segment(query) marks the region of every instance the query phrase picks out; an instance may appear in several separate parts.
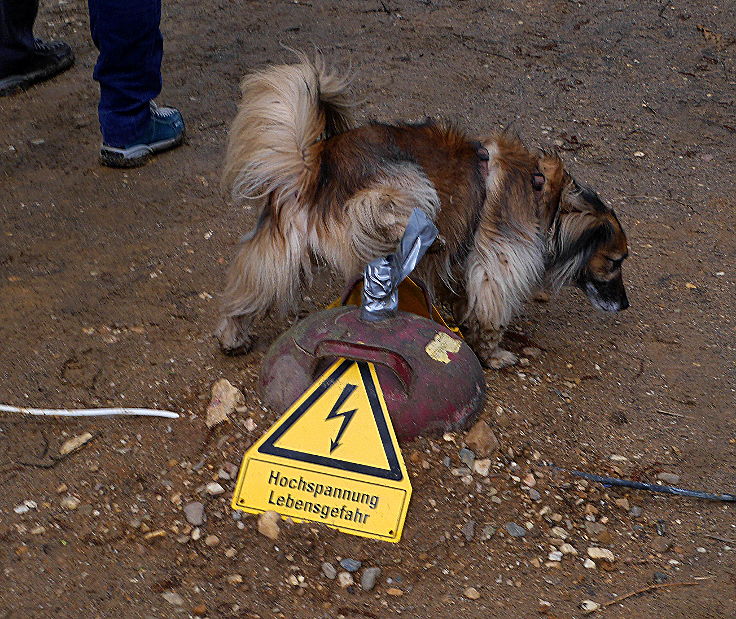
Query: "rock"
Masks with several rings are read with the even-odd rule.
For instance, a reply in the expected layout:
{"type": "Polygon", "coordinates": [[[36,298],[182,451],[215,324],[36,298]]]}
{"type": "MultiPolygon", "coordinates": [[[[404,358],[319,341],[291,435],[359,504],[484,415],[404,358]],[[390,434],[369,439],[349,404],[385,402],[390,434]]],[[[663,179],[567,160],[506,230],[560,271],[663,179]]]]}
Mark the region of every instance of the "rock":
{"type": "Polygon", "coordinates": [[[62,499],[60,503],[62,508],[68,510],[76,510],[79,506],[81,502],[79,499],[71,495],[67,495],[62,499]]]}
{"type": "Polygon", "coordinates": [[[525,528],[515,523],[512,522],[504,524],[505,528],[509,534],[513,537],[524,537],[527,532],[525,528]]]}
{"type": "Polygon", "coordinates": [[[475,460],[473,468],[474,472],[484,477],[487,477],[490,471],[491,464],[491,460],[487,458],[483,459],[475,460]]]}
{"type": "Polygon", "coordinates": [[[32,509],[37,509],[37,502],[27,500],[22,503],[18,505],[13,508],[14,513],[21,515],[28,513],[32,509]]]}
{"type": "Polygon", "coordinates": [[[464,590],[463,595],[467,598],[472,600],[476,600],[480,598],[481,596],[477,589],[473,587],[469,587],[464,590]]]}
{"type": "Polygon", "coordinates": [[[583,564],[583,566],[587,569],[596,569],[596,563],[592,560],[590,558],[586,558],[583,564]]]}
{"type": "Polygon", "coordinates": [[[88,432],[82,434],[69,439],[63,443],[59,451],[60,455],[63,456],[67,455],[80,448],[92,439],[93,435],[88,432]]]}
{"type": "Polygon", "coordinates": [[[563,528],[559,526],[555,526],[550,529],[550,532],[553,537],[563,540],[567,539],[568,535],[567,531],[563,528]]]}
{"type": "Polygon", "coordinates": [[[352,575],[348,572],[342,571],[337,576],[337,582],[341,588],[346,588],[354,584],[354,579],[352,575]]]}
{"type": "Polygon", "coordinates": [[[532,359],[536,359],[542,356],[542,350],[536,347],[525,347],[521,349],[522,356],[532,359]]]}
{"type": "Polygon", "coordinates": [[[551,562],[552,561],[558,562],[562,560],[563,554],[561,551],[553,551],[549,553],[548,558],[551,562]]]}
{"type": "Polygon", "coordinates": [[[207,608],[205,604],[199,604],[192,609],[192,614],[197,617],[203,617],[207,615],[207,608]]]}
{"type": "Polygon", "coordinates": [[[660,572],[654,572],[653,577],[653,582],[656,584],[661,584],[668,580],[668,576],[666,573],[660,572]]]}
{"type": "Polygon", "coordinates": [[[335,579],[337,575],[337,571],[335,567],[331,563],[327,562],[322,562],[321,568],[323,575],[327,578],[331,580],[335,579]]]}
{"type": "Polygon", "coordinates": [[[354,559],[348,558],[344,558],[339,561],[341,567],[348,572],[353,573],[359,570],[362,565],[362,562],[354,559]]]}
{"type": "Polygon", "coordinates": [[[606,527],[598,522],[594,522],[586,521],[584,524],[587,533],[591,536],[596,536],[605,531],[606,527]]]}
{"type": "Polygon", "coordinates": [[[230,547],[224,553],[226,558],[233,558],[237,555],[237,551],[234,547],[230,547]]]}
{"type": "Polygon", "coordinates": [[[628,499],[626,498],[620,498],[614,500],[615,504],[623,509],[627,511],[630,509],[630,505],[628,499]]]}
{"type": "Polygon", "coordinates": [[[398,597],[399,596],[403,596],[404,592],[402,590],[395,587],[390,587],[392,588],[387,589],[386,593],[390,596],[394,596],[398,597]]]}
{"type": "Polygon", "coordinates": [[[473,472],[471,470],[465,467],[457,467],[459,468],[455,468],[451,469],[451,473],[453,476],[460,477],[464,477],[469,475],[473,472]]]}
{"type": "Polygon", "coordinates": [[[484,458],[488,457],[497,451],[500,446],[498,440],[489,426],[484,420],[480,420],[475,424],[467,434],[465,438],[465,442],[469,448],[473,450],[477,456],[484,458]]]}
{"type": "Polygon", "coordinates": [[[218,545],[219,545],[220,541],[219,537],[213,534],[209,534],[211,535],[206,536],[204,542],[206,546],[210,547],[214,547],[218,545]]]}
{"type": "Polygon", "coordinates": [[[475,460],[475,456],[474,452],[467,448],[463,448],[459,450],[459,455],[460,459],[469,469],[473,470],[475,460]]]}
{"type": "Polygon", "coordinates": [[[241,574],[232,574],[225,576],[225,580],[228,584],[235,585],[240,584],[243,582],[243,578],[241,574]]]}
{"type": "Polygon", "coordinates": [[[68,487],[66,483],[61,483],[56,489],[56,494],[61,494],[67,491],[68,487]]]}
{"type": "Polygon", "coordinates": [[[524,477],[523,482],[527,487],[532,488],[536,485],[536,479],[535,477],[531,472],[524,477]]]}
{"type": "Polygon", "coordinates": [[[680,481],[680,476],[676,474],[667,472],[661,472],[657,474],[657,479],[662,482],[668,485],[677,485],[680,481]]]}
{"type": "Polygon", "coordinates": [[[633,517],[637,518],[641,516],[643,514],[643,510],[641,507],[637,506],[632,506],[630,510],[629,509],[629,514],[633,517]]]}
{"type": "Polygon", "coordinates": [[[178,593],[171,591],[166,591],[162,593],[162,597],[168,602],[173,605],[178,606],[182,606],[185,604],[185,600],[178,593]]]}
{"type": "Polygon", "coordinates": [[[196,527],[203,525],[206,520],[204,505],[200,502],[190,502],[183,509],[185,517],[188,523],[196,527]]]}
{"type": "Polygon", "coordinates": [[[46,528],[42,525],[38,525],[30,530],[29,533],[32,535],[40,535],[45,533],[46,532],[46,528]]]}
{"type": "Polygon", "coordinates": [[[613,554],[610,550],[602,548],[596,547],[588,547],[587,552],[588,556],[592,559],[597,560],[604,560],[610,562],[614,562],[615,558],[613,554]]]}
{"type": "Polygon", "coordinates": [[[217,496],[222,494],[226,491],[223,486],[217,482],[211,482],[206,485],[206,489],[207,493],[213,496],[217,496]]]}
{"type": "Polygon", "coordinates": [[[362,574],[360,582],[361,588],[365,591],[370,591],[374,588],[378,578],[379,578],[381,572],[381,568],[377,567],[371,567],[365,569],[362,574]]]}
{"type": "Polygon", "coordinates": [[[466,522],[461,529],[461,533],[465,536],[466,541],[470,541],[474,538],[475,532],[475,521],[471,520],[466,522]]]}
{"type": "Polygon", "coordinates": [[[220,379],[212,385],[212,396],[206,412],[206,425],[210,428],[227,420],[229,414],[235,412],[236,407],[243,405],[245,401],[242,392],[236,388],[226,379],[220,379]]]}
{"type": "Polygon", "coordinates": [[[541,496],[540,492],[533,488],[529,488],[529,494],[530,498],[534,501],[539,501],[541,500],[541,496]]]}
{"type": "Polygon", "coordinates": [[[577,551],[572,545],[568,543],[565,543],[560,546],[560,550],[562,554],[569,555],[578,555],[577,551]]]}
{"type": "Polygon", "coordinates": [[[280,530],[278,523],[281,519],[281,517],[277,512],[271,511],[266,511],[258,517],[258,532],[272,540],[276,540],[278,538],[280,530]]]}
{"type": "Polygon", "coordinates": [[[584,600],[581,604],[581,608],[587,613],[591,613],[597,611],[602,606],[594,601],[590,600],[584,600]]]}
{"type": "Polygon", "coordinates": [[[662,519],[658,519],[655,525],[655,527],[657,535],[661,536],[665,536],[667,533],[667,525],[666,521],[662,519]]]}
{"type": "Polygon", "coordinates": [[[481,533],[481,538],[480,536],[481,541],[485,541],[491,538],[495,533],[497,529],[494,525],[489,524],[484,526],[481,533]]]}
{"type": "Polygon", "coordinates": [[[193,541],[198,541],[201,537],[201,530],[199,527],[195,527],[192,531],[190,536],[193,541]]]}

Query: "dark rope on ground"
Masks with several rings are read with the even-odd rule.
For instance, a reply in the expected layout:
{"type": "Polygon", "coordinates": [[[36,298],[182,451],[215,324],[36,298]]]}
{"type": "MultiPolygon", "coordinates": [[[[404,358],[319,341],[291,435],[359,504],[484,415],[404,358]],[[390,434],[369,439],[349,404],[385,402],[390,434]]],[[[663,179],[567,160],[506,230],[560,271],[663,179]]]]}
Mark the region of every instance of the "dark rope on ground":
{"type": "Polygon", "coordinates": [[[702,499],[729,502],[736,502],[736,494],[725,494],[713,493],[684,489],[673,486],[641,482],[593,474],[575,470],[567,469],[551,465],[553,469],[564,472],[596,482],[600,483],[607,487],[616,486],[626,487],[649,491],[702,499]]]}

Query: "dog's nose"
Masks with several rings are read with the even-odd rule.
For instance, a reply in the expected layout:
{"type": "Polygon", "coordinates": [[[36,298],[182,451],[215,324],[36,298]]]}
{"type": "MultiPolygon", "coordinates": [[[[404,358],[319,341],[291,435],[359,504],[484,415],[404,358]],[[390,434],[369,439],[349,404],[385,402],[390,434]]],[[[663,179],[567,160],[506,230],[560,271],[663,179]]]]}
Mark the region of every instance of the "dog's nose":
{"type": "Polygon", "coordinates": [[[630,305],[627,295],[624,295],[624,296],[620,304],[620,310],[618,311],[622,311],[627,309],[631,306],[630,305]]]}

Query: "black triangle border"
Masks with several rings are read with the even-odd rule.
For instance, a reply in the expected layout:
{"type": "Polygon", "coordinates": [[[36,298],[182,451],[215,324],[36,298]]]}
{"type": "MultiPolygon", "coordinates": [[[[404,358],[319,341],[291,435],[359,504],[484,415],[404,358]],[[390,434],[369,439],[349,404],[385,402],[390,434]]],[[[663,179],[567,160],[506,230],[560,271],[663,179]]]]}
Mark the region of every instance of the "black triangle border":
{"type": "Polygon", "coordinates": [[[372,375],[366,362],[344,359],[318,387],[258,448],[258,454],[271,455],[337,469],[343,471],[349,471],[383,479],[398,481],[403,480],[403,474],[391,436],[384,417],[372,375]],[[374,467],[279,447],[275,444],[296,422],[348,369],[353,363],[357,363],[374,417],[389,465],[389,469],[374,467]]]}

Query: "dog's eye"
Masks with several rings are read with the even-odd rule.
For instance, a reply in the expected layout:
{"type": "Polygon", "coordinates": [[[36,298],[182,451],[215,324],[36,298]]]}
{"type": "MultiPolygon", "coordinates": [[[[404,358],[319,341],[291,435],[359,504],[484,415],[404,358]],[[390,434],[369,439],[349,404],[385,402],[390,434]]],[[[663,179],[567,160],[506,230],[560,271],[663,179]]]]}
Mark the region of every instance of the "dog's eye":
{"type": "Polygon", "coordinates": [[[536,172],[532,174],[532,186],[535,191],[540,191],[543,189],[545,181],[545,177],[541,172],[536,172]]]}

